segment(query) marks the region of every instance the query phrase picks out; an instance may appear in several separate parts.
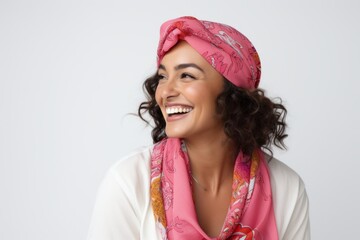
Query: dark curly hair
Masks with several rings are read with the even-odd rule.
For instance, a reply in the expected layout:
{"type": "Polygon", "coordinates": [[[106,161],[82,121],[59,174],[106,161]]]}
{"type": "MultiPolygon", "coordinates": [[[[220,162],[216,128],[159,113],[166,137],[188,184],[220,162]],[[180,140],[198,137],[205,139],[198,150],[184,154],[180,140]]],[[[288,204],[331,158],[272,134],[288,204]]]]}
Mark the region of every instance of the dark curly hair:
{"type": "MultiPolygon", "coordinates": [[[[223,122],[225,133],[234,143],[237,148],[242,150],[244,154],[249,155],[257,148],[267,149],[272,154],[271,146],[274,145],[282,149],[287,149],[283,141],[287,136],[285,132],[286,125],[285,120],[287,112],[286,108],[284,107],[280,98],[276,98],[277,102],[271,100],[265,96],[265,91],[261,89],[249,90],[237,87],[229,81],[224,78],[224,90],[217,98],[217,110],[223,122]]],[[[143,87],[147,100],[141,103],[138,109],[138,116],[148,124],[150,123],[143,116],[147,111],[152,118],[155,125],[152,131],[152,138],[154,143],[158,142],[167,137],[164,130],[166,124],[160,109],[155,100],[155,93],[158,83],[158,75],[154,74],[145,80],[143,87]]]]}

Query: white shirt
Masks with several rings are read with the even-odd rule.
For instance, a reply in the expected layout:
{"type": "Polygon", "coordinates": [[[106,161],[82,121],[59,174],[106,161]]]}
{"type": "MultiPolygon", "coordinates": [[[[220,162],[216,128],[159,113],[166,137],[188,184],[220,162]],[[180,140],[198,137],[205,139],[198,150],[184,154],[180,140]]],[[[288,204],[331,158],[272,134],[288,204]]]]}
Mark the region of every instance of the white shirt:
{"type": "MultiPolygon", "coordinates": [[[[150,160],[152,147],[148,147],[137,151],[125,157],[116,163],[109,169],[98,190],[96,202],[88,234],[88,240],[162,240],[158,232],[156,227],[150,200],[150,160]]],[[[310,240],[309,209],[308,197],[303,182],[296,172],[295,172],[283,163],[273,158],[269,164],[270,177],[275,215],[278,231],[279,239],[288,240],[310,240]]]]}

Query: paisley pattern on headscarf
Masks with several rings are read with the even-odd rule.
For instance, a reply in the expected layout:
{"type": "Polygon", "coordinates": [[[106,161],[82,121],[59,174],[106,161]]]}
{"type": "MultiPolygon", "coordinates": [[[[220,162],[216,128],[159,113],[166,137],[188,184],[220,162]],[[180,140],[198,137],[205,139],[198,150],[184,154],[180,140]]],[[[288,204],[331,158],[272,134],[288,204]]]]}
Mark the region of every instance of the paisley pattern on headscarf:
{"type": "Polygon", "coordinates": [[[260,59],[256,50],[248,38],[238,31],[230,26],[221,23],[217,23],[209,21],[199,20],[193,17],[186,16],[166,21],[162,24],[160,30],[160,38],[157,53],[157,64],[159,65],[164,55],[181,40],[185,41],[189,44],[200,54],[222,75],[236,86],[248,89],[253,89],[258,87],[261,74],[261,66],[260,59]]]}

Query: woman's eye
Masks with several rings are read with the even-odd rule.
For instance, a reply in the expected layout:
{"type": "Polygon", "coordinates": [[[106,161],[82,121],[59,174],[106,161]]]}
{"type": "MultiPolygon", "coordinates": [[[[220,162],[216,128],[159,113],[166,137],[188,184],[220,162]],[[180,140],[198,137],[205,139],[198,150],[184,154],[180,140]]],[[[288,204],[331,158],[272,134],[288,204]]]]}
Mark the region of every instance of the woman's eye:
{"type": "Polygon", "coordinates": [[[165,76],[161,74],[157,74],[157,79],[160,80],[164,79],[165,77],[165,76]]]}
{"type": "Polygon", "coordinates": [[[182,73],[181,76],[181,78],[189,78],[194,79],[196,78],[192,75],[187,73],[182,73]]]}

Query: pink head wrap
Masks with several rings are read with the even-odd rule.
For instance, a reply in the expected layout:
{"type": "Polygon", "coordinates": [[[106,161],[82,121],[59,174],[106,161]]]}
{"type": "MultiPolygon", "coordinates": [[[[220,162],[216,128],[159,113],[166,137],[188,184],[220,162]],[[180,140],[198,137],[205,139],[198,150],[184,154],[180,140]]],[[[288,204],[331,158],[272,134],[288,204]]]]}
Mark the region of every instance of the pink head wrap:
{"type": "Polygon", "coordinates": [[[207,21],[199,20],[193,17],[186,16],[166,21],[162,24],[160,30],[160,38],[157,53],[157,62],[158,66],[166,53],[181,40],[185,41],[191,46],[200,54],[222,75],[236,86],[248,89],[255,89],[259,84],[261,72],[261,66],[259,57],[253,45],[245,36],[235,29],[224,24],[207,21]]]}

